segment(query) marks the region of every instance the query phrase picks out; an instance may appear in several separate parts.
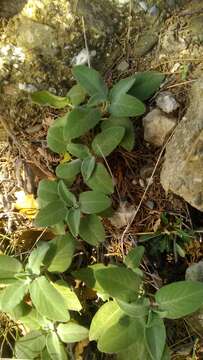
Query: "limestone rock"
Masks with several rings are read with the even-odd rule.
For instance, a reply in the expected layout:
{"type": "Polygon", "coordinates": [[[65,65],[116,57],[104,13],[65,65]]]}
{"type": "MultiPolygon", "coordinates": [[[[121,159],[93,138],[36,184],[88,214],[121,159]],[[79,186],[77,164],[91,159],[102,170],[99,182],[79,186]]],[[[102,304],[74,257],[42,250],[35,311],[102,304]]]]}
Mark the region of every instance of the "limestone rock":
{"type": "Polygon", "coordinates": [[[195,82],[191,89],[190,104],[186,114],[178,125],[172,138],[166,148],[165,162],[164,163],[161,174],[161,182],[166,192],[171,191],[182,197],[194,207],[202,211],[203,211],[203,115],[203,76],[197,81],[195,82]]]}
{"type": "Polygon", "coordinates": [[[144,139],[151,144],[155,145],[156,146],[161,146],[163,145],[166,138],[171,132],[175,126],[176,124],[176,119],[171,117],[169,117],[162,113],[160,109],[154,109],[146,115],[143,119],[144,133],[144,139]]]}
{"type": "Polygon", "coordinates": [[[170,113],[176,110],[179,106],[179,105],[171,92],[165,91],[163,91],[157,96],[156,101],[157,106],[166,113],[170,113]]]}
{"type": "Polygon", "coordinates": [[[50,26],[42,24],[27,18],[23,18],[25,19],[21,22],[19,27],[17,31],[17,40],[18,46],[20,46],[27,49],[36,49],[43,54],[48,55],[54,55],[56,52],[57,41],[55,32],[50,26]]]}

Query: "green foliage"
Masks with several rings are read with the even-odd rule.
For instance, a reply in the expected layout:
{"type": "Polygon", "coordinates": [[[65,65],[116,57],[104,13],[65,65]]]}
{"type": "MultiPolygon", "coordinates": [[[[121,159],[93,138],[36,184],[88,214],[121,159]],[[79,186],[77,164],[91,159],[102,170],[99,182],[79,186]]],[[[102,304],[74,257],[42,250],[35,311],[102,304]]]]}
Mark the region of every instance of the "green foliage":
{"type": "MultiPolygon", "coordinates": [[[[86,263],[86,259],[81,257],[90,246],[96,247],[105,241],[106,235],[102,219],[111,206],[111,196],[114,191],[114,181],[106,166],[106,158],[120,146],[130,152],[136,143],[133,122],[130,118],[142,115],[145,111],[144,101],[156,92],[164,78],[162,74],[154,72],[138,73],[120,81],[109,90],[103,79],[96,70],[83,66],[75,66],[72,72],[77,82],[63,98],[45,91],[34,93],[32,97],[33,101],[42,105],[48,105],[59,109],[68,106],[68,112],[54,121],[48,130],[47,143],[49,148],[61,156],[68,152],[73,157],[70,162],[61,162],[56,168],[56,180],[40,180],[38,194],[39,211],[34,223],[40,227],[51,227],[58,235],[46,242],[39,242],[23,263],[10,256],[0,254],[0,307],[2,312],[7,312],[10,318],[23,324],[26,328],[26,335],[17,339],[14,354],[17,358],[64,360],[69,358],[67,345],[85,340],[96,341],[99,351],[107,353],[116,353],[118,359],[123,360],[136,360],[169,360],[170,356],[166,343],[166,334],[164,318],[175,319],[191,314],[203,305],[203,283],[183,281],[167,285],[153,293],[148,294],[143,272],[139,269],[146,247],[138,246],[129,251],[121,265],[98,263],[82,268],[80,264],[86,263]],[[85,307],[79,297],[85,287],[92,289],[91,305],[94,316],[90,320],[91,312],[85,313],[85,307]],[[86,327],[90,322],[90,330],[86,327]]],[[[161,219],[168,231],[186,240],[180,224],[171,230],[167,215],[161,219]]],[[[176,245],[176,252],[181,253],[181,244],[176,245]]],[[[92,261],[96,257],[93,248],[92,261]]],[[[148,239],[138,239],[144,242],[148,239]]]]}

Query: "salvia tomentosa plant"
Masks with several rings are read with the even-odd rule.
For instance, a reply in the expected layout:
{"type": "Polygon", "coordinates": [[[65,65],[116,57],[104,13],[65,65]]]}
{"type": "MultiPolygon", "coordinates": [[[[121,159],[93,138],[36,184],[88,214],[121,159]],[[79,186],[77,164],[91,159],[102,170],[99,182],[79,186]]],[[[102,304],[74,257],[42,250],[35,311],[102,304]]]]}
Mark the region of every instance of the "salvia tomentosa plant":
{"type": "Polygon", "coordinates": [[[38,189],[39,211],[35,220],[36,227],[51,227],[56,236],[50,242],[40,242],[37,246],[23,262],[6,255],[0,255],[0,310],[5,312],[14,320],[23,323],[27,333],[15,341],[14,356],[23,359],[44,359],[61,360],[69,358],[69,344],[89,338],[90,341],[96,341],[99,351],[106,353],[116,353],[118,359],[137,360],[162,360],[171,359],[166,343],[166,334],[164,318],[175,319],[185,316],[197,310],[203,304],[203,285],[197,282],[183,281],[164,286],[154,294],[149,294],[144,282],[144,275],[139,268],[144,252],[144,247],[140,246],[131,250],[126,257],[122,266],[111,264],[107,266],[100,263],[76,270],[71,265],[75,250],[80,239],[92,246],[97,246],[105,240],[105,230],[101,219],[111,207],[111,196],[114,191],[114,182],[107,168],[105,159],[119,146],[128,151],[133,149],[135,141],[133,122],[130,118],[142,115],[145,111],[144,103],[159,87],[164,78],[162,74],[154,72],[138,73],[120,81],[109,90],[107,86],[98,72],[85,66],[75,66],[72,72],[78,83],[73,86],[65,97],[60,97],[43,90],[32,94],[32,100],[38,104],[51,106],[58,109],[67,108],[67,113],[54,121],[53,125],[49,128],[47,138],[48,148],[62,156],[68,152],[72,159],[68,162],[62,162],[56,167],[56,180],[41,180],[38,189]],[[72,286],[76,278],[95,291],[103,303],[94,316],[90,324],[85,323],[81,314],[84,310],[78,297],[72,286]],[[87,189],[80,192],[81,187],[87,189]]]}

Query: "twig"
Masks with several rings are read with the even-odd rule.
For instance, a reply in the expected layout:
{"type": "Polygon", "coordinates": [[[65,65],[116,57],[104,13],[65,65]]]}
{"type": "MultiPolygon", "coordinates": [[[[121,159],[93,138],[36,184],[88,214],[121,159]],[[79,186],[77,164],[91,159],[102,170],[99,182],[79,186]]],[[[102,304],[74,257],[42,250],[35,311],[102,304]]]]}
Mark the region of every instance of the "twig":
{"type": "Polygon", "coordinates": [[[121,248],[123,256],[124,256],[124,251],[123,247],[126,234],[127,234],[139,211],[147,193],[149,189],[149,188],[153,182],[153,178],[154,176],[160,161],[163,154],[167,145],[172,137],[175,131],[175,128],[172,133],[166,142],[161,151],[158,157],[157,161],[155,165],[151,176],[148,182],[144,192],[140,201],[138,205],[126,227],[122,234],[121,239],[121,248]]]}
{"type": "Polygon", "coordinates": [[[88,45],[86,33],[86,31],[84,18],[82,15],[82,25],[84,38],[85,46],[88,56],[87,60],[88,64],[89,69],[91,66],[90,59],[90,55],[88,45]]]}

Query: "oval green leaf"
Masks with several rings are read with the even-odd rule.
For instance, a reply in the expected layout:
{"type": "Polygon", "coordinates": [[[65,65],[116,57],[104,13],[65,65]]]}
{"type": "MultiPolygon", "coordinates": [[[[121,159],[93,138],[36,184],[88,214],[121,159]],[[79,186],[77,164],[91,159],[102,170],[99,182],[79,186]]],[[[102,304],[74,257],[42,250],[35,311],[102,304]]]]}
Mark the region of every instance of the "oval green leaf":
{"type": "Polygon", "coordinates": [[[80,208],[82,212],[86,214],[90,214],[99,213],[106,209],[110,207],[111,203],[111,201],[105,194],[95,191],[88,191],[81,193],[79,197],[80,208]]]}
{"type": "Polygon", "coordinates": [[[67,233],[66,235],[57,236],[52,240],[48,243],[50,247],[45,258],[44,262],[50,272],[63,272],[67,270],[71,264],[76,245],[75,240],[72,235],[67,233]]]}
{"type": "Polygon", "coordinates": [[[0,282],[1,284],[5,284],[12,283],[14,280],[15,282],[15,274],[23,271],[23,267],[21,263],[16,259],[10,256],[6,255],[0,254],[0,282]]]}
{"type": "Polygon", "coordinates": [[[133,85],[130,88],[128,93],[131,95],[136,97],[142,101],[144,101],[151,97],[159,88],[165,77],[165,75],[161,73],[157,72],[149,71],[151,72],[141,72],[136,74],[135,77],[135,81],[133,85]]]}
{"type": "Polygon", "coordinates": [[[44,90],[40,91],[38,91],[31,94],[31,97],[33,102],[41,105],[48,106],[58,109],[64,108],[66,106],[70,104],[70,102],[68,98],[67,97],[63,97],[57,96],[53,94],[48,91],[44,90]]]}
{"type": "Polygon", "coordinates": [[[91,176],[95,168],[96,160],[94,156],[90,156],[86,158],[82,161],[81,170],[81,171],[83,178],[84,181],[90,180],[89,179],[91,176]]]}
{"type": "Polygon", "coordinates": [[[103,121],[101,126],[102,130],[104,130],[111,127],[120,126],[125,128],[125,133],[120,145],[121,146],[128,151],[132,151],[133,148],[135,143],[135,134],[133,124],[131,120],[127,118],[121,117],[114,117],[112,116],[107,119],[103,121]]]}
{"type": "Polygon", "coordinates": [[[70,101],[72,104],[72,105],[77,106],[84,102],[86,97],[86,93],[83,87],[82,88],[79,84],[75,84],[69,91],[68,90],[67,97],[69,97],[70,101]]]}
{"type": "Polygon", "coordinates": [[[63,342],[68,343],[78,342],[88,338],[89,330],[83,326],[77,324],[72,322],[67,323],[69,324],[59,324],[58,328],[57,326],[57,331],[58,335],[63,342]]]}
{"type": "Polygon", "coordinates": [[[39,313],[51,320],[56,321],[66,322],[70,319],[68,311],[64,300],[62,296],[58,292],[44,276],[41,276],[34,280],[31,284],[29,288],[32,302],[36,308],[39,313]]]}
{"type": "Polygon", "coordinates": [[[64,128],[64,138],[69,142],[73,139],[78,138],[83,135],[98,124],[101,119],[101,115],[100,111],[96,109],[86,108],[76,108],[69,113],[67,122],[64,128]]]}
{"type": "Polygon", "coordinates": [[[200,282],[184,281],[180,281],[165,286],[158,290],[155,296],[156,303],[159,305],[159,310],[166,312],[166,317],[170,319],[175,319],[180,318],[196,311],[203,303],[203,284],[200,282]]]}
{"type": "Polygon", "coordinates": [[[64,202],[60,200],[56,200],[56,201],[50,203],[43,208],[39,210],[39,211],[35,219],[35,225],[41,227],[45,227],[54,225],[65,219],[67,211],[67,209],[65,206],[64,202]]]}
{"type": "Polygon", "coordinates": [[[21,301],[28,290],[28,282],[26,281],[20,281],[20,280],[16,282],[15,283],[8,286],[4,289],[2,290],[1,295],[1,308],[3,312],[8,312],[16,307],[21,301]]]}
{"type": "Polygon", "coordinates": [[[87,146],[82,144],[76,143],[70,143],[67,145],[67,149],[70,154],[80,159],[84,160],[86,157],[90,156],[90,152],[87,146]]]}
{"type": "Polygon", "coordinates": [[[70,209],[67,214],[66,219],[67,225],[68,223],[69,230],[74,237],[77,237],[79,233],[80,220],[81,216],[81,212],[79,208],[77,209],[70,209]]]}
{"type": "Polygon", "coordinates": [[[82,65],[78,65],[73,68],[73,74],[78,83],[85,89],[90,96],[95,96],[96,94],[100,94],[104,99],[107,98],[108,90],[108,89],[100,74],[94,69],[86,67],[88,66],[82,65]]]}
{"type": "Polygon", "coordinates": [[[28,261],[26,265],[26,270],[30,271],[33,274],[39,275],[40,273],[40,269],[43,263],[43,261],[47,252],[48,252],[50,246],[48,242],[43,242],[40,244],[38,244],[37,248],[34,249],[29,256],[28,261]]]}
{"type": "Polygon", "coordinates": [[[133,270],[137,269],[139,267],[143,257],[145,250],[146,249],[142,246],[138,246],[131,250],[130,250],[125,258],[124,263],[125,263],[127,267],[131,268],[133,270]]]}
{"type": "Polygon", "coordinates": [[[121,142],[121,141],[124,136],[125,132],[125,127],[115,126],[104,130],[95,137],[92,143],[92,148],[95,154],[102,157],[108,156],[121,142]]]}
{"type": "Polygon", "coordinates": [[[97,245],[105,240],[105,231],[102,223],[99,218],[99,217],[94,214],[90,214],[92,215],[88,215],[81,219],[81,221],[79,231],[81,238],[89,244],[93,246],[97,246],[97,245]]]}
{"type": "Polygon", "coordinates": [[[145,113],[146,108],[143,102],[136,98],[136,97],[126,94],[122,94],[120,97],[113,100],[109,108],[109,112],[114,116],[119,117],[123,117],[127,116],[128,117],[132,117],[139,116],[145,113]]]}
{"type": "Polygon", "coordinates": [[[116,266],[114,267],[108,267],[95,271],[95,275],[96,279],[102,288],[109,294],[114,297],[118,299],[123,300],[128,302],[137,300],[139,289],[141,283],[141,279],[132,270],[122,267],[116,266]]]}
{"type": "Polygon", "coordinates": [[[57,177],[67,180],[71,180],[77,176],[80,172],[81,168],[81,161],[79,158],[68,163],[60,164],[58,165],[56,169],[56,173],[57,177]]]}
{"type": "Polygon", "coordinates": [[[38,357],[45,347],[45,336],[39,331],[31,331],[31,332],[24,336],[18,339],[15,344],[15,356],[19,359],[34,359],[38,357]]]}
{"type": "Polygon", "coordinates": [[[103,164],[99,163],[97,163],[95,168],[90,178],[87,180],[84,179],[85,182],[92,190],[104,193],[105,194],[112,194],[114,191],[114,187],[112,178],[108,172],[103,164]]]}
{"type": "Polygon", "coordinates": [[[52,331],[47,335],[46,340],[46,346],[49,354],[52,360],[67,360],[67,355],[64,346],[60,341],[56,333],[52,331]]]}
{"type": "Polygon", "coordinates": [[[66,203],[68,207],[75,206],[77,202],[75,195],[71,192],[68,189],[66,185],[63,180],[59,180],[58,185],[58,193],[61,200],[65,202],[65,205],[66,203]]]}
{"type": "Polygon", "coordinates": [[[54,283],[53,284],[53,285],[56,289],[62,296],[63,297],[66,304],[68,310],[77,311],[78,311],[82,310],[82,306],[76,294],[69,286],[64,280],[59,280],[54,283]]]}

